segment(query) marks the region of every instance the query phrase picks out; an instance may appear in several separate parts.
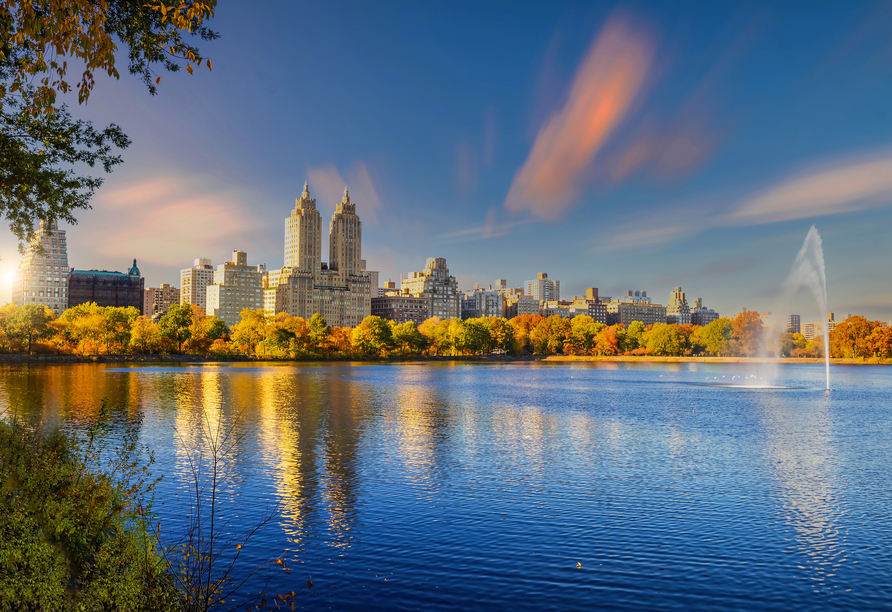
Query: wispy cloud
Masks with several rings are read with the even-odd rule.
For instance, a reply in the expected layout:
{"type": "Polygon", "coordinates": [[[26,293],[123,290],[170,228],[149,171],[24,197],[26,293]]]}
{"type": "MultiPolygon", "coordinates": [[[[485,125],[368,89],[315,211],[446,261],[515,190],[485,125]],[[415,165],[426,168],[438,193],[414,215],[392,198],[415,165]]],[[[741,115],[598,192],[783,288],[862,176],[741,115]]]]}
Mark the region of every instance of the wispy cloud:
{"type": "Polygon", "coordinates": [[[333,207],[342,199],[345,186],[349,189],[351,201],[357,204],[357,213],[363,221],[367,221],[374,225],[378,225],[378,212],[382,204],[376,186],[377,181],[373,167],[362,160],[351,165],[344,176],[332,163],[307,169],[311,195],[319,194],[317,206],[324,210],[328,207],[333,207]]]}
{"type": "Polygon", "coordinates": [[[446,242],[460,242],[474,240],[491,238],[508,235],[516,228],[522,226],[532,223],[533,221],[529,219],[511,221],[499,220],[498,207],[491,207],[488,212],[484,223],[481,225],[446,233],[441,236],[446,242]]]}
{"type": "Polygon", "coordinates": [[[505,201],[505,207],[515,213],[529,212],[533,217],[545,220],[555,220],[574,204],[580,193],[587,170],[597,154],[631,109],[651,74],[655,49],[653,37],[646,31],[633,27],[629,19],[623,16],[613,16],[597,36],[575,75],[566,104],[549,118],[538,134],[526,161],[515,176],[505,201]]]}
{"type": "Polygon", "coordinates": [[[842,163],[809,172],[782,182],[740,203],[721,220],[726,225],[755,225],[855,211],[892,203],[892,154],[887,153],[881,156],[842,163]]]}
{"type": "Polygon", "coordinates": [[[602,249],[616,249],[659,245],[679,240],[715,227],[748,226],[819,217],[892,205],[892,153],[886,153],[850,158],[813,168],[768,187],[746,198],[730,197],[726,194],[719,196],[701,197],[697,204],[666,206],[672,216],[663,215],[644,224],[637,220],[624,227],[617,228],[596,244],[602,249]]]}
{"type": "Polygon", "coordinates": [[[77,227],[80,242],[93,245],[93,252],[108,258],[122,258],[122,267],[128,257],[139,257],[140,261],[167,266],[183,266],[196,257],[226,253],[235,248],[247,250],[262,240],[262,228],[257,216],[250,213],[248,202],[232,190],[222,191],[200,181],[173,177],[162,177],[112,191],[100,192],[94,203],[95,213],[89,222],[77,227]]]}

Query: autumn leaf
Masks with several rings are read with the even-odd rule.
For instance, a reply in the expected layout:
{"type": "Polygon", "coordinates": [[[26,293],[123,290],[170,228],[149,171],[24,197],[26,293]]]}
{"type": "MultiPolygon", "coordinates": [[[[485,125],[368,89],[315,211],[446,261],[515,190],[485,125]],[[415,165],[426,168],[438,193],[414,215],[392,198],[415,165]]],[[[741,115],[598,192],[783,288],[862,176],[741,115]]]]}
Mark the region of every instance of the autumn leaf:
{"type": "Polygon", "coordinates": [[[191,64],[187,64],[187,71],[189,74],[193,74],[193,70],[191,64]]]}
{"type": "Polygon", "coordinates": [[[159,76],[156,81],[156,84],[160,84],[161,80],[161,77],[159,76]]]}
{"type": "Polygon", "coordinates": [[[310,589],[312,588],[313,584],[313,582],[309,580],[308,580],[307,584],[307,588],[310,589]]]}

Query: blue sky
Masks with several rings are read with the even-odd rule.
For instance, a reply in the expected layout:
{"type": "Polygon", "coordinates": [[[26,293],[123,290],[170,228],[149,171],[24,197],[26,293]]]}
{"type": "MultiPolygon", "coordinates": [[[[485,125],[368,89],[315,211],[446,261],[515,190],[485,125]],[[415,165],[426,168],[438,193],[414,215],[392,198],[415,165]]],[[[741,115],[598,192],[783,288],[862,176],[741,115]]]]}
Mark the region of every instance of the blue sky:
{"type": "MultiPolygon", "coordinates": [[[[329,217],[346,181],[363,221],[363,255],[384,281],[423,268],[426,257],[443,256],[464,289],[505,277],[513,287],[543,271],[562,281],[562,296],[581,294],[588,285],[614,297],[626,289],[643,289],[663,304],[676,284],[727,316],[748,309],[777,310],[780,288],[812,223],[823,236],[831,310],[892,320],[892,272],[889,265],[892,186],[892,3],[459,3],[243,3],[223,0],[212,23],[223,38],[203,47],[215,69],[163,76],[159,95],[152,98],[134,77],[99,81],[89,104],[74,111],[99,123],[117,122],[134,142],[76,227],[68,228],[71,266],[123,270],[135,256],[149,284],[178,283],[178,271],[200,256],[222,263],[233,248],[248,251],[250,262],[279,267],[283,261],[283,223],[307,178],[324,219],[329,217]]],[[[18,262],[14,238],[6,231],[0,250],[7,271],[18,262]]],[[[819,316],[804,294],[792,307],[806,318],[819,316]]]]}

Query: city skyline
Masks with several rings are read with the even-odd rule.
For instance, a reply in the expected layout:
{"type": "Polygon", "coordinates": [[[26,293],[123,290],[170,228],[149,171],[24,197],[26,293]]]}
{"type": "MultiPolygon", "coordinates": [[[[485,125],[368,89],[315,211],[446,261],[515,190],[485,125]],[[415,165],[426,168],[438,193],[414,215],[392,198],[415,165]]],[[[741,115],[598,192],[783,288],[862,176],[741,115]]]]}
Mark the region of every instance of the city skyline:
{"type": "MultiPolygon", "coordinates": [[[[593,285],[609,296],[640,287],[664,305],[677,285],[726,316],[742,309],[769,310],[811,224],[823,234],[831,310],[892,320],[892,282],[880,256],[890,221],[892,160],[885,137],[891,116],[883,103],[892,88],[892,61],[878,33],[892,18],[886,4],[810,8],[806,20],[795,9],[765,5],[746,11],[721,6],[673,11],[648,2],[629,6],[531,5],[506,15],[481,7],[366,7],[357,3],[331,13],[315,7],[268,6],[282,17],[265,36],[243,6],[219,6],[216,20],[224,38],[207,46],[214,72],[164,77],[173,84],[152,100],[135,78],[99,82],[89,106],[78,109],[98,123],[117,122],[134,140],[122,166],[107,178],[77,226],[67,226],[70,267],[121,270],[136,257],[150,287],[179,283],[179,271],[201,256],[218,263],[236,248],[274,269],[281,264],[281,225],[306,179],[325,210],[336,205],[346,184],[363,214],[363,254],[368,268],[396,281],[432,257],[444,257],[463,290],[504,277],[515,287],[545,271],[562,282],[562,295],[581,295],[593,285]],[[619,106],[604,115],[595,112],[606,100],[619,106]],[[375,62],[355,62],[359,53],[371,53],[375,62]],[[556,172],[559,188],[545,180],[556,172]],[[283,34],[296,22],[296,37],[283,34]]],[[[8,230],[0,243],[6,300],[10,297],[9,277],[20,259],[8,230]]],[[[801,295],[805,319],[810,298],[801,295]]]]}

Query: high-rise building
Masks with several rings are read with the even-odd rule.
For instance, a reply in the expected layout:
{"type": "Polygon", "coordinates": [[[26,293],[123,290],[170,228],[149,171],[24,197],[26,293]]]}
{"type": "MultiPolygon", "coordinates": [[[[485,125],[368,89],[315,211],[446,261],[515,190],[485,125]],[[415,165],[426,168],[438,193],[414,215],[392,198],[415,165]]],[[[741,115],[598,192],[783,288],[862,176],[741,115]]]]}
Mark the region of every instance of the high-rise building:
{"type": "Polygon", "coordinates": [[[720,314],[713,310],[703,307],[702,298],[697,297],[691,309],[691,322],[693,325],[704,326],[719,318],[720,314]]]}
{"type": "Polygon", "coordinates": [[[279,270],[270,271],[264,278],[264,307],[271,315],[284,312],[306,319],[319,312],[330,326],[355,327],[371,312],[371,277],[361,257],[361,221],[346,189],[332,217],[329,235],[330,260],[327,264],[321,260],[321,217],[306,183],[303,191],[285,224],[285,265],[279,270]]]}
{"type": "Polygon", "coordinates": [[[170,306],[180,303],[180,289],[165,283],[158,287],[144,289],[144,296],[143,315],[149,318],[158,316],[162,316],[167,313],[170,306]]]}
{"type": "Polygon", "coordinates": [[[12,298],[14,305],[21,306],[28,304],[39,304],[51,309],[60,315],[68,306],[68,280],[69,272],[67,255],[66,232],[58,229],[57,221],[49,223],[41,221],[38,229],[32,237],[27,250],[17,270],[13,281],[12,298]]]}
{"type": "Polygon", "coordinates": [[[800,333],[801,326],[800,321],[800,315],[789,315],[787,321],[787,332],[796,334],[800,333]]]}
{"type": "Polygon", "coordinates": [[[190,268],[181,270],[181,284],[180,299],[182,304],[190,304],[199,306],[206,310],[207,308],[206,297],[206,289],[207,285],[212,284],[214,277],[214,269],[210,259],[204,258],[199,258],[194,260],[194,265],[190,268]]]}
{"type": "Polygon", "coordinates": [[[76,270],[72,268],[69,274],[68,308],[91,302],[103,307],[134,307],[142,313],[144,302],[144,281],[134,258],[132,267],[125,273],[115,271],[97,270],[76,270]]]}
{"type": "Polygon", "coordinates": [[[255,310],[264,308],[263,276],[266,269],[264,264],[253,266],[248,265],[247,253],[236,249],[232,254],[232,261],[218,265],[214,273],[213,282],[206,287],[206,314],[217,317],[231,327],[241,320],[240,314],[244,309],[255,310]]]}
{"type": "Polygon", "coordinates": [[[428,301],[430,317],[438,317],[442,320],[461,317],[461,294],[458,290],[456,277],[450,275],[445,258],[437,257],[427,258],[425,271],[410,273],[408,277],[401,279],[401,287],[411,295],[424,298],[428,301]]]}
{"type": "Polygon", "coordinates": [[[676,286],[673,291],[672,295],[667,305],[667,317],[666,322],[671,324],[684,325],[691,324],[691,312],[686,300],[686,297],[680,286],[676,286]]]}
{"type": "Polygon", "coordinates": [[[560,300],[560,281],[554,280],[549,280],[547,273],[539,273],[536,280],[526,280],[526,294],[534,297],[541,302],[546,301],[553,301],[560,300]]]}

